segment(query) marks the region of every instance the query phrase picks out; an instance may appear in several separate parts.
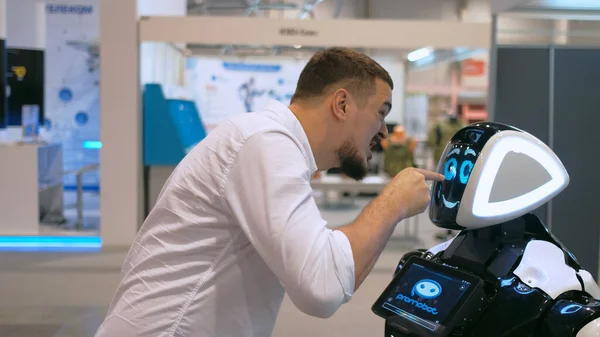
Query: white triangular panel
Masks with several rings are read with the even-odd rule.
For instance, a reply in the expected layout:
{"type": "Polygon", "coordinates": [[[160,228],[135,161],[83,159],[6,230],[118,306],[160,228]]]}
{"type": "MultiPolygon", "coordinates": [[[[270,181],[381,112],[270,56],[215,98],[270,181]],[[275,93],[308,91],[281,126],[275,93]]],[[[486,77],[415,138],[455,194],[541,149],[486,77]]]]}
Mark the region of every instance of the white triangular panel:
{"type": "Polygon", "coordinates": [[[485,145],[473,169],[471,176],[465,190],[457,218],[457,224],[467,228],[478,228],[500,223],[513,219],[533,210],[549,200],[565,188],[569,180],[568,175],[563,165],[549,147],[528,133],[515,131],[503,131],[493,136],[485,145]],[[551,178],[540,186],[511,199],[493,202],[489,202],[494,182],[505,157],[512,152],[527,156],[533,160],[534,166],[519,167],[510,183],[521,184],[535,178],[539,173],[539,165],[543,166],[551,178]]]}

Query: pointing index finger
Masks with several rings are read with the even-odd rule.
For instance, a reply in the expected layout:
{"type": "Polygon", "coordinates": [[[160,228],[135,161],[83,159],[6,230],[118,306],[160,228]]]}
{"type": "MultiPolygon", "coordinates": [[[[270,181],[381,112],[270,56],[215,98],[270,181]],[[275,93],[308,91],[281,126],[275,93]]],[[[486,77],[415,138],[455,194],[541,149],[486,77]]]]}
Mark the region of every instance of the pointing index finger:
{"type": "Polygon", "coordinates": [[[442,181],[444,180],[444,175],[441,174],[436,172],[421,169],[417,169],[420,173],[424,175],[425,179],[425,180],[442,181]]]}

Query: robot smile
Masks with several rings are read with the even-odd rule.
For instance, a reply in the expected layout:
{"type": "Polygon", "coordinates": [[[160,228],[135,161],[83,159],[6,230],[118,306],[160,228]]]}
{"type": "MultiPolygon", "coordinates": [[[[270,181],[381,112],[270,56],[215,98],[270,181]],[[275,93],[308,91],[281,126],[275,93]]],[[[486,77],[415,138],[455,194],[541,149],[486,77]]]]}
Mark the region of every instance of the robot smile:
{"type": "Polygon", "coordinates": [[[442,195],[442,199],[445,206],[445,207],[450,209],[454,208],[457,204],[459,202],[450,202],[445,199],[444,195],[442,195]]]}

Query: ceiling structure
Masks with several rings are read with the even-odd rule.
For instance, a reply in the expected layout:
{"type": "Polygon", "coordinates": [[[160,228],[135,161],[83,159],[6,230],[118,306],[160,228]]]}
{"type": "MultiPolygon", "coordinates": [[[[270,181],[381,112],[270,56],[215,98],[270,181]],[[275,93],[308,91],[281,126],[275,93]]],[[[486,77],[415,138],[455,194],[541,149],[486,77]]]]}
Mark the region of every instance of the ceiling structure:
{"type": "Polygon", "coordinates": [[[363,18],[376,19],[430,19],[459,20],[465,17],[465,13],[469,11],[471,7],[488,9],[484,20],[489,18],[490,0],[188,0],[188,15],[262,16],[307,19],[363,18]]]}
{"type": "MultiPolygon", "coordinates": [[[[315,14],[314,10],[316,6],[324,2],[326,0],[309,0],[297,1],[289,0],[285,1],[253,0],[241,0],[237,1],[217,0],[188,0],[188,15],[234,15],[257,16],[272,16],[276,11],[276,16],[283,16],[289,13],[285,12],[294,12],[296,19],[315,19],[315,14]]],[[[334,18],[339,17],[346,1],[344,0],[335,0],[335,10],[332,16],[334,18]]]]}
{"type": "MultiPolygon", "coordinates": [[[[490,14],[490,0],[188,0],[188,15],[235,16],[251,16],[307,20],[314,19],[412,19],[489,22],[490,14]]],[[[217,46],[199,45],[188,45],[188,49],[194,54],[213,55],[257,56],[290,56],[298,58],[308,57],[320,49],[307,46],[278,46],[274,47],[221,45],[217,46]]],[[[413,69],[429,65],[436,62],[446,62],[454,57],[463,58],[470,52],[460,48],[456,51],[448,50],[432,50],[424,57],[414,60],[413,69]]],[[[398,50],[368,50],[374,54],[382,54],[406,59],[413,50],[398,50]]]]}
{"type": "Polygon", "coordinates": [[[563,18],[585,20],[600,20],[600,1],[596,0],[492,0],[492,4],[491,8],[493,13],[513,13],[522,14],[522,16],[552,18],[558,19],[563,18]]]}

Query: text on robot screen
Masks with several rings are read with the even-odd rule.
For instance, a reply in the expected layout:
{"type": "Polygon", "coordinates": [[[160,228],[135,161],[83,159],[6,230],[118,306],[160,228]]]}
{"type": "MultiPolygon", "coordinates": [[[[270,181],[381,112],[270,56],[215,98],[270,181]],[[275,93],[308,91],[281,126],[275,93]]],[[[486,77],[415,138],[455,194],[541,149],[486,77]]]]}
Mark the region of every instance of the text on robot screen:
{"type": "Polygon", "coordinates": [[[409,297],[402,294],[399,294],[396,296],[396,300],[403,301],[420,309],[426,312],[428,312],[434,315],[438,314],[437,308],[431,307],[430,307],[426,304],[409,297]]]}

